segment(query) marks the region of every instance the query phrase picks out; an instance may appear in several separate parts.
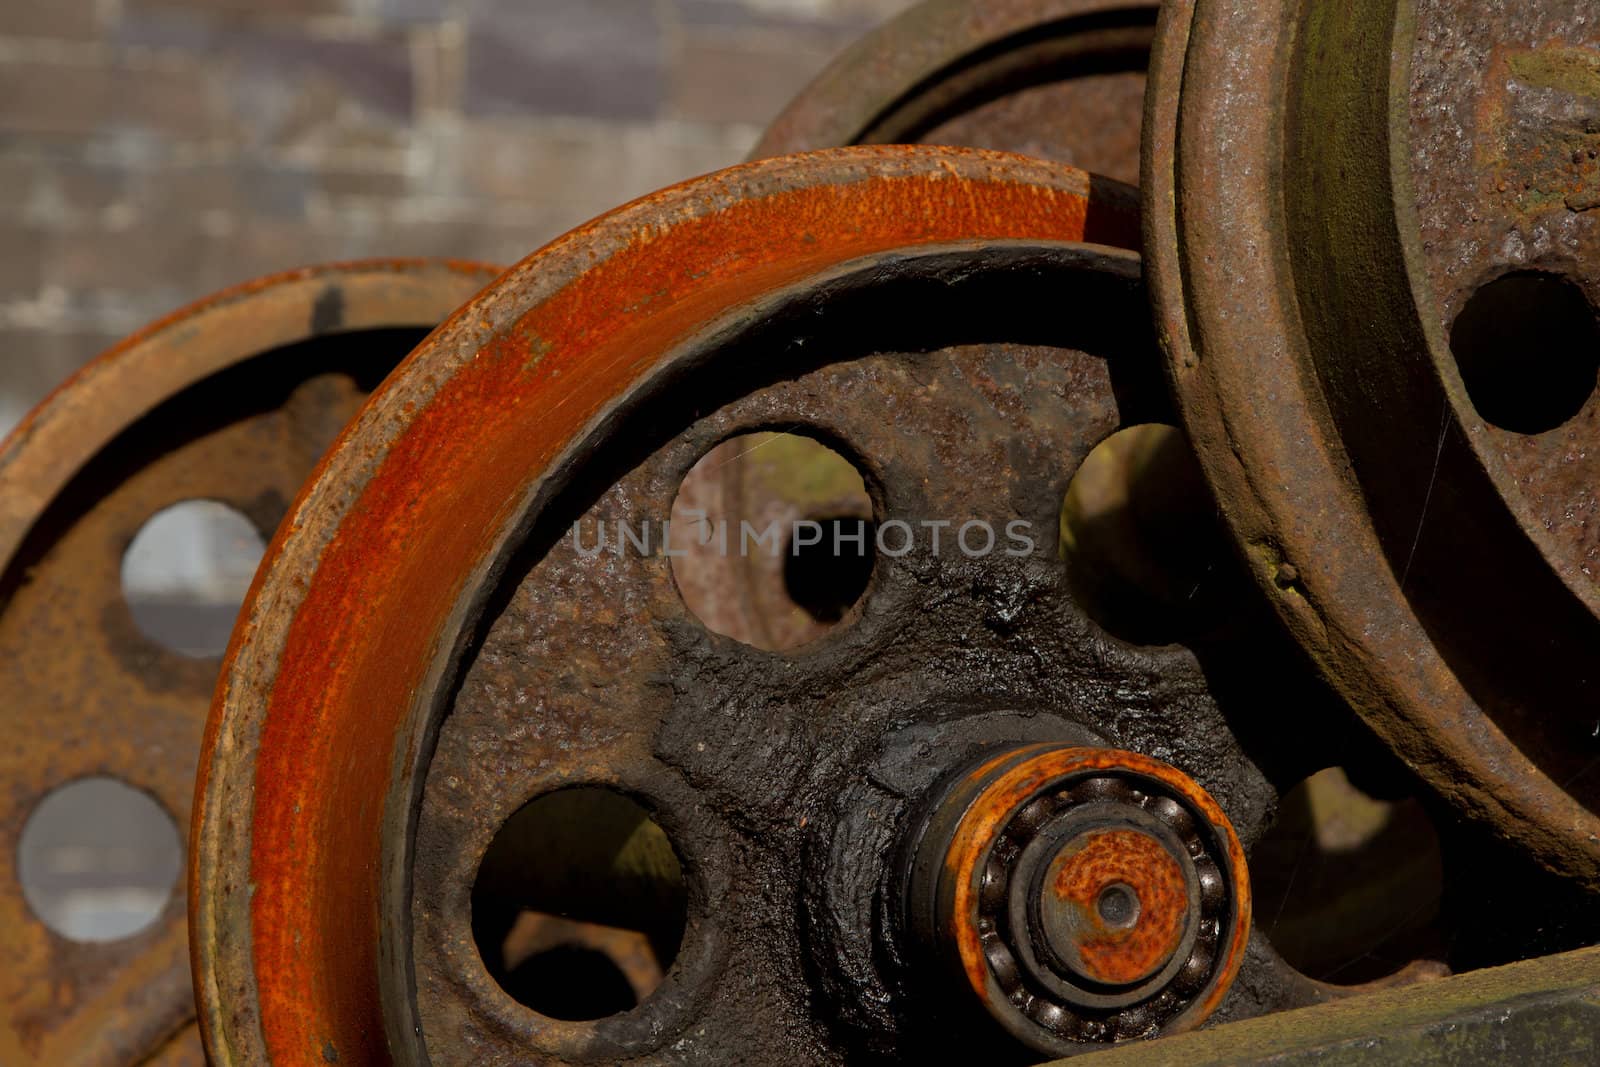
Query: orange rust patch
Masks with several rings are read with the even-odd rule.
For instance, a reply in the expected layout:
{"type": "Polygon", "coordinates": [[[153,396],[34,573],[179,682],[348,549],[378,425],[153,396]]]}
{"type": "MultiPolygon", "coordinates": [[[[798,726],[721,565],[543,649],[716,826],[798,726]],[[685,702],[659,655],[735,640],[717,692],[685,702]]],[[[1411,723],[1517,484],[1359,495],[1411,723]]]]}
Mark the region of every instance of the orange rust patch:
{"type": "Polygon", "coordinates": [[[1082,845],[1056,862],[1051,888],[1059,900],[1078,910],[1076,949],[1084,977],[1108,985],[1127,985],[1148,977],[1171,958],[1182,939],[1190,907],[1183,869],[1161,844],[1146,833],[1130,830],[1110,830],[1087,835],[1082,845]],[[1123,929],[1106,925],[1097,906],[1102,892],[1117,884],[1128,886],[1138,899],[1138,919],[1123,929]]]}
{"type": "MultiPolygon", "coordinates": [[[[1166,1032],[1176,1032],[1198,1025],[1221,1003],[1242,963],[1251,925],[1251,903],[1245,855],[1229,820],[1211,796],[1184,773],[1156,759],[1135,752],[1092,748],[1059,748],[1046,744],[1034,747],[1035,754],[1003,773],[974,801],[954,833],[944,867],[953,887],[953,938],[967,982],[981,999],[988,1000],[990,982],[978,920],[982,865],[993,842],[1006,823],[1042,785],[1083,772],[1126,771],[1158,780],[1179,796],[1214,829],[1226,853],[1232,874],[1228,888],[1236,904],[1231,931],[1224,929],[1217,972],[1209,993],[1166,1032]]],[[[984,771],[999,765],[990,760],[984,771]]]]}

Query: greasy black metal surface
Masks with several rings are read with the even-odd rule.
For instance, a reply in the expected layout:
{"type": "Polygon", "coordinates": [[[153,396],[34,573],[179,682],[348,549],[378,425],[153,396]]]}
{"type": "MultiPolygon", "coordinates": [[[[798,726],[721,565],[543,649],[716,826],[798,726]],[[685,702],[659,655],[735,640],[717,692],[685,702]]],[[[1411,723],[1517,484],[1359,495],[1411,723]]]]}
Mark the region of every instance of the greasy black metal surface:
{"type": "MultiPolygon", "coordinates": [[[[939,774],[986,742],[1081,739],[1086,728],[1115,745],[1154,755],[1190,773],[1224,808],[1247,845],[1263,831],[1276,795],[1258,759],[1275,764],[1272,777],[1294,781],[1317,757],[1292,753],[1302,731],[1278,737],[1274,721],[1286,703],[1307,719],[1327,712],[1321,692],[1300,686],[1299,662],[1272,645],[1138,647],[1108,636],[1073,603],[1053,542],[1062,495],[1084,455],[1119,426],[1166,417],[1134,256],[1068,247],[1000,246],[878,258],[824,283],[785,293],[714,332],[683,356],[681,379],[615,414],[564,498],[530,540],[467,670],[428,771],[416,841],[411,943],[421,1035],[435,1063],[506,1062],[538,1056],[597,1061],[827,1063],[864,1055],[892,1059],[968,1045],[993,1061],[1022,1053],[988,1025],[929,1026],[927,1002],[910,990],[900,949],[881,925],[887,858],[912,803],[939,774]],[[900,559],[881,555],[860,612],[824,639],[789,654],[764,653],[709,633],[685,612],[660,553],[580,557],[567,528],[580,515],[591,547],[597,522],[664,520],[682,475],[717,441],[760,428],[816,434],[859,464],[883,520],[953,520],[940,556],[925,541],[900,559]],[[594,1023],[553,1023],[516,1004],[487,978],[465,918],[476,860],[502,821],[533,795],[572,783],[610,785],[643,801],[673,840],[688,879],[689,918],[682,952],[662,987],[638,1009],[594,1023]],[[973,559],[947,549],[954,528],[971,519],[1032,524],[1033,554],[973,559]]],[[[1309,996],[1267,953],[1252,951],[1231,1016],[1302,1002],[1309,996]]]]}

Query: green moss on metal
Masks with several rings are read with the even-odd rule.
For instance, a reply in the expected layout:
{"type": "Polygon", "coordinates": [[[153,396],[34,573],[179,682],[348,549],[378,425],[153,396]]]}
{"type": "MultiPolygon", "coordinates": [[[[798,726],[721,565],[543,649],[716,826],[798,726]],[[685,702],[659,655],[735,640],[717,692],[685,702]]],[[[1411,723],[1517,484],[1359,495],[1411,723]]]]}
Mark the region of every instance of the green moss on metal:
{"type": "Polygon", "coordinates": [[[1581,96],[1600,98],[1600,52],[1565,46],[1551,46],[1534,50],[1510,54],[1507,58],[1508,67],[1516,79],[1532,87],[1556,90],[1581,96]]]}
{"type": "Polygon", "coordinates": [[[1368,994],[1147,1043],[1131,1043],[1071,1064],[1091,1063],[1098,1067],[1206,1067],[1250,1063],[1339,1065],[1511,1063],[1568,1064],[1600,1062],[1600,947],[1588,949],[1368,994]]]}

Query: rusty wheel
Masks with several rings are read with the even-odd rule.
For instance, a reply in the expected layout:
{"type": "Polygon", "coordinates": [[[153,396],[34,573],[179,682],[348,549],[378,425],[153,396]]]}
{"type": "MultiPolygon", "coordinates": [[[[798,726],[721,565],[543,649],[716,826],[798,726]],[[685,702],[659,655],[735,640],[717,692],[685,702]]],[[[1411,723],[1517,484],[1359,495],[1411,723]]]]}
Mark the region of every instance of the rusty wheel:
{"type": "MultiPolygon", "coordinates": [[[[21,869],[35,849],[31,833],[59,791],[94,781],[119,805],[146,806],[170,826],[174,864],[182,857],[177,826],[188,827],[198,751],[219,661],[203,640],[228,631],[231,614],[209,620],[210,632],[166,643],[160,615],[140,616],[123,583],[127,552],[148,520],[185,501],[229,504],[262,539],[275,528],[294,492],[368,391],[428,329],[498,273],[477,265],[401,261],[345,265],[284,274],[224,292],[150,326],[89,365],[32,413],[0,450],[0,550],[6,560],[0,610],[0,649],[6,680],[4,794],[0,802],[0,1001],[0,1060],[7,1064],[201,1063],[185,943],[184,896],[168,887],[142,927],[118,938],[55,921],[28,894],[21,869]]],[[[102,818],[115,826],[122,811],[103,811],[102,818]]]]}
{"type": "Polygon", "coordinates": [[[844,53],[776,119],[753,154],[755,158],[849,144],[925,143],[1005,150],[1055,160],[1127,182],[1137,181],[1145,76],[1159,3],[1143,0],[928,0],[903,14],[844,53]]]}
{"type": "MultiPolygon", "coordinates": [[[[1265,833],[1277,794],[1330,757],[1329,707],[1285,650],[1243,619],[1185,646],[1114,637],[1085,605],[1055,543],[1070,484],[1108,439],[1170,415],[1135,255],[1104,246],[1129,237],[1125,194],[1056,164],[958,149],[854,148],[761,162],[665,191],[594,222],[530,258],[457,314],[391,378],[343,440],[274,545],[233,648],[208,733],[196,834],[194,940],[207,1048],[216,1063],[837,1062],[961,1051],[999,1062],[1088,1049],[1336,996],[1291,971],[1251,929],[1246,851],[1265,833]],[[665,529],[693,469],[732,443],[767,449],[778,430],[829,448],[855,471],[869,504],[834,530],[873,545],[864,586],[830,629],[780,653],[722,636],[692,606],[698,555],[665,529]],[[1294,708],[1302,730],[1275,731],[1283,707],[1294,708]]],[[[690,540],[760,552],[769,532],[735,511],[695,517],[690,540]]],[[[794,556],[800,528],[770,534],[794,556]]]]}
{"type": "Polygon", "coordinates": [[[1600,579],[1600,395],[1600,194],[1599,74],[1590,3],[1232,4],[1187,0],[1164,11],[1152,79],[1145,159],[1146,228],[1158,325],[1187,426],[1250,570],[1296,638],[1385,741],[1450,801],[1558,871],[1600,887],[1600,579]]]}
{"type": "Polygon", "coordinates": [[[1049,537],[997,560],[967,540],[1018,522],[1053,534],[1063,501],[1100,446],[1168,413],[1142,316],[1136,258],[1104,249],[1017,239],[1030,231],[1117,239],[1129,217],[1070,170],[980,152],[859,150],[767,162],[669,191],[590,225],[534,257],[459,315],[393,382],[347,439],[269,565],[216,708],[197,843],[195,935],[211,1052],[221,1062],[454,1062],[739,1056],[816,1063],[867,1051],[896,1058],[962,1043],[991,1057],[1069,1051],[1338,996],[1296,974],[1247,929],[1248,889],[1237,849],[1261,838],[1276,792],[1328,758],[1336,728],[1306,730],[1310,753],[1262,729],[1285,700],[1310,724],[1328,712],[1290,657],[1257,634],[1190,650],[1112,638],[1086,610],[1049,537]],[[827,634],[779,656],[724,638],[692,607],[698,557],[657,525],[678,512],[692,470],[741,440],[768,449],[778,428],[833,447],[871,493],[851,532],[876,544],[866,588],[827,634]],[[1019,841],[1039,842],[1006,891],[1046,944],[1068,921],[1033,873],[1071,867],[1068,909],[1130,891],[1134,916],[1084,916],[1087,941],[1126,942],[1154,973],[1081,969],[1058,949],[1036,956],[1024,981],[1068,989],[1055,1010],[1022,1020],[984,982],[961,979],[960,940],[983,916],[922,918],[909,893],[952,848],[919,813],[951,811],[949,777],[970,760],[1030,743],[1091,752],[1106,776],[1042,775],[1035,800],[961,840],[1000,859],[1019,841]],[[1074,862],[1090,816],[1095,839],[1128,844],[1116,886],[1074,862]],[[939,550],[903,540],[918,513],[962,515],[939,550]],[[930,1034],[917,1020],[949,1000],[951,1027],[930,1034]]]}

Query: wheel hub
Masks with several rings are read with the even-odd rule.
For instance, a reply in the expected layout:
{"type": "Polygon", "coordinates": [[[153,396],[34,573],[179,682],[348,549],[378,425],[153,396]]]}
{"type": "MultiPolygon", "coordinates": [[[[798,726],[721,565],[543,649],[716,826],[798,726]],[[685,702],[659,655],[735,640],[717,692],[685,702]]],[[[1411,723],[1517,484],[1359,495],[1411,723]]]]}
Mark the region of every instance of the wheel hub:
{"type": "Polygon", "coordinates": [[[933,806],[907,865],[904,923],[910,936],[966,979],[981,1002],[1012,1033],[1044,1051],[1074,1051],[1087,1042],[1106,1042],[1192,1027],[1219,1004],[1241,963],[1249,925],[1249,891],[1242,847],[1218,805],[1186,775],[1145,756],[1103,749],[1032,745],[988,755],[953,778],[933,806]]]}

